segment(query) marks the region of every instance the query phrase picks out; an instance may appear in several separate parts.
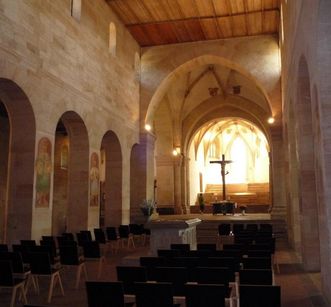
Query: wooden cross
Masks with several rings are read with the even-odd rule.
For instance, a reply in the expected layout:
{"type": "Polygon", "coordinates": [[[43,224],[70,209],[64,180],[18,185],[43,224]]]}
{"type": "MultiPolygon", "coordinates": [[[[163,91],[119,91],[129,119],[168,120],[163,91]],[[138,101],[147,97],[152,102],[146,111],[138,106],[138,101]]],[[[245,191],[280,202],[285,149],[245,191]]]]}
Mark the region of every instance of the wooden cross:
{"type": "Polygon", "coordinates": [[[225,168],[226,164],[232,163],[234,161],[229,160],[225,160],[225,156],[226,155],[222,154],[222,160],[212,161],[210,161],[210,163],[214,163],[221,164],[221,174],[222,178],[223,192],[223,200],[226,200],[226,193],[225,176],[229,173],[225,171],[225,168]]]}

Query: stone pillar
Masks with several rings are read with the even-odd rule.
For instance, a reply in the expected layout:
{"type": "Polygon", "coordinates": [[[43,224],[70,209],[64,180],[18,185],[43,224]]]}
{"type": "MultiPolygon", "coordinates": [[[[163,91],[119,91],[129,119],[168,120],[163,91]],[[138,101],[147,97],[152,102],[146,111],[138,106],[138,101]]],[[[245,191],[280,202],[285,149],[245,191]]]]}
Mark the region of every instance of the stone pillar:
{"type": "Polygon", "coordinates": [[[271,143],[272,152],[271,158],[272,166],[271,170],[272,172],[272,181],[270,182],[271,186],[272,198],[272,207],[271,218],[275,220],[286,220],[286,209],[285,194],[284,165],[285,161],[284,160],[283,144],[282,133],[272,133],[271,143]]]}
{"type": "Polygon", "coordinates": [[[140,133],[140,142],[137,146],[134,153],[131,157],[131,169],[130,180],[131,184],[130,191],[130,221],[134,223],[137,222],[141,222],[144,218],[140,209],[140,205],[144,199],[148,200],[149,199],[153,200],[154,194],[154,150],[155,136],[150,133],[140,133]]]}

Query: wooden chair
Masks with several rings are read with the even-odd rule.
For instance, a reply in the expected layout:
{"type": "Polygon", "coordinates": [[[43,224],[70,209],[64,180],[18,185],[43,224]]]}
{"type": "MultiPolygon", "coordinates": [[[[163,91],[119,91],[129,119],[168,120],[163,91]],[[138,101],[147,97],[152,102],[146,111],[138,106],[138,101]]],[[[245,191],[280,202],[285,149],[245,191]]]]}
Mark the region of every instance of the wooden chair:
{"type": "Polygon", "coordinates": [[[27,304],[27,302],[25,290],[24,286],[25,282],[23,279],[14,279],[12,265],[11,261],[6,261],[0,260],[0,289],[12,289],[12,295],[10,305],[10,307],[13,307],[15,304],[17,290],[20,290],[20,295],[23,299],[24,304],[27,304]]]}
{"type": "Polygon", "coordinates": [[[70,266],[77,267],[76,280],[75,284],[75,288],[78,289],[82,271],[84,272],[85,280],[87,280],[87,273],[85,263],[85,261],[81,259],[80,258],[78,254],[78,250],[77,246],[72,245],[69,245],[65,246],[60,246],[60,259],[61,265],[66,266],[70,266]]]}
{"type": "Polygon", "coordinates": [[[240,285],[240,307],[281,307],[281,290],[280,286],[266,285],[240,285]]]}
{"type": "Polygon", "coordinates": [[[225,296],[227,289],[223,285],[215,284],[186,284],[185,287],[185,291],[186,307],[225,307],[225,296]]]}
{"type": "Polygon", "coordinates": [[[106,307],[110,306],[115,307],[125,307],[134,306],[134,302],[132,303],[125,303],[124,296],[123,284],[120,282],[112,282],[90,281],[86,281],[86,289],[88,301],[88,307],[106,307]]]}
{"type": "Polygon", "coordinates": [[[179,307],[181,304],[173,304],[173,288],[171,283],[161,282],[153,283],[139,282],[134,283],[135,288],[134,290],[136,298],[136,307],[179,307]]]}
{"type": "Polygon", "coordinates": [[[36,290],[39,295],[40,290],[38,278],[42,276],[50,276],[50,284],[48,294],[47,302],[50,303],[52,298],[54,288],[56,285],[56,283],[59,283],[60,289],[63,296],[64,296],[64,292],[61,279],[60,272],[58,269],[52,269],[49,254],[47,253],[36,253],[30,253],[29,257],[30,259],[30,263],[31,273],[29,276],[27,288],[32,281],[36,286],[36,290]]]}

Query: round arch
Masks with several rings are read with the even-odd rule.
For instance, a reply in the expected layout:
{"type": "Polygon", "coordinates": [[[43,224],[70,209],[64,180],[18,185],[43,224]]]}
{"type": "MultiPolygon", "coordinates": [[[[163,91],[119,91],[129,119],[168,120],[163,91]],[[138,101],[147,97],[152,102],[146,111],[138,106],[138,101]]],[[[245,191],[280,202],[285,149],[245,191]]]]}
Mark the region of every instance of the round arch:
{"type": "Polygon", "coordinates": [[[10,135],[9,133],[9,139],[7,171],[7,179],[5,189],[6,193],[5,204],[3,215],[3,222],[2,241],[9,243],[9,244],[18,239],[31,239],[32,217],[33,189],[36,130],[36,126],[34,113],[30,101],[22,89],[14,82],[8,79],[0,78],[0,101],[4,106],[8,115],[10,135]]]}
{"type": "Polygon", "coordinates": [[[102,183],[103,187],[104,199],[105,205],[104,212],[104,224],[107,226],[119,226],[122,222],[122,182],[123,162],[122,151],[120,142],[117,136],[114,132],[109,130],[104,135],[102,139],[101,147],[101,151],[104,152],[105,162],[105,181],[102,183]]]}
{"type": "Polygon", "coordinates": [[[88,223],[88,209],[89,169],[89,142],[87,130],[83,120],[75,111],[67,111],[60,117],[59,122],[63,128],[65,137],[60,139],[55,131],[55,145],[54,176],[52,226],[52,232],[54,235],[63,232],[63,230],[71,232],[79,232],[80,230],[87,229],[88,223]]]}

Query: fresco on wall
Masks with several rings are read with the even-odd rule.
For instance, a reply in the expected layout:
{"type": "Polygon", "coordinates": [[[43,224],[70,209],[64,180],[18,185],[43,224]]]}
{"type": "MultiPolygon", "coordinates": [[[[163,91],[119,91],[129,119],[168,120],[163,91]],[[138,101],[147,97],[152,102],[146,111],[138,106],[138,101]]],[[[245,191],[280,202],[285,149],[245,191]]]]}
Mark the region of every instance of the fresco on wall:
{"type": "Polygon", "coordinates": [[[36,162],[36,202],[35,207],[44,208],[49,207],[50,195],[51,171],[52,171],[51,148],[52,147],[51,142],[48,138],[44,137],[39,140],[38,146],[38,150],[36,162]]]}
{"type": "Polygon", "coordinates": [[[99,165],[99,161],[98,154],[94,152],[91,156],[91,160],[90,177],[90,206],[98,206],[99,204],[99,184],[100,180],[99,165]]]}

